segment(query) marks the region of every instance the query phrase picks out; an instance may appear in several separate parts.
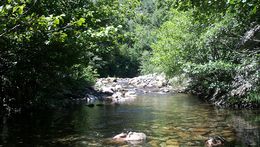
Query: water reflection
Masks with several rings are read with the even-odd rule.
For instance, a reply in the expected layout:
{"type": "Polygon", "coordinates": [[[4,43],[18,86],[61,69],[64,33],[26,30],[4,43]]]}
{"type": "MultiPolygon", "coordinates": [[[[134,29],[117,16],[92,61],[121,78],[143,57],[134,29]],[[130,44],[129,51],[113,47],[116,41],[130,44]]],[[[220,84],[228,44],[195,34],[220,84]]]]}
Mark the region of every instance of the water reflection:
{"type": "Polygon", "coordinates": [[[122,146],[131,146],[131,144],[113,142],[110,138],[116,134],[126,131],[132,131],[143,132],[148,136],[148,140],[139,146],[203,146],[204,141],[207,137],[217,135],[223,136],[230,143],[226,146],[260,146],[260,136],[259,132],[260,124],[260,115],[259,111],[238,111],[215,109],[210,106],[191,96],[180,94],[178,95],[151,95],[141,96],[131,103],[119,105],[107,105],[100,107],[96,106],[92,108],[83,105],[74,107],[70,109],[59,111],[33,113],[26,115],[15,116],[11,118],[1,117],[1,127],[0,146],[122,146]]]}
{"type": "Polygon", "coordinates": [[[251,145],[252,146],[260,146],[260,124],[260,119],[259,111],[253,111],[247,110],[249,111],[235,111],[231,117],[230,121],[233,123],[233,127],[234,127],[236,131],[236,135],[239,140],[241,140],[241,144],[245,146],[251,145]]]}

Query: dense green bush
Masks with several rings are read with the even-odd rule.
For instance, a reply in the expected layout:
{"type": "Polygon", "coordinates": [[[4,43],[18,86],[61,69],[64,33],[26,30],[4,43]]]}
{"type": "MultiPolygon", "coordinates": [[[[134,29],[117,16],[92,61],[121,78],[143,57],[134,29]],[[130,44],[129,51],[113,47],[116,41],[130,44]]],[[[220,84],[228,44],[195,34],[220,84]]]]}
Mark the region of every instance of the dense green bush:
{"type": "Polygon", "coordinates": [[[217,105],[226,106],[259,106],[259,60],[259,35],[259,21],[257,9],[259,2],[255,1],[250,2],[232,1],[221,3],[211,2],[207,1],[199,3],[191,2],[181,2],[177,3],[177,9],[169,10],[170,19],[162,24],[155,33],[157,40],[151,46],[153,50],[151,56],[143,62],[143,71],[149,71],[144,67],[150,67],[157,66],[156,70],[160,72],[164,72],[170,77],[185,73],[191,80],[189,89],[194,93],[199,95],[209,101],[211,101],[217,105]]]}
{"type": "Polygon", "coordinates": [[[230,91],[232,87],[231,87],[234,75],[235,75],[236,71],[235,72],[236,65],[225,61],[219,61],[221,60],[218,61],[205,63],[203,64],[188,64],[190,63],[185,64],[184,71],[192,80],[192,81],[189,86],[193,93],[195,93],[202,97],[207,99],[216,101],[217,100],[222,96],[230,91]]]}
{"type": "MultiPolygon", "coordinates": [[[[114,72],[118,67],[111,70],[106,67],[122,62],[116,60],[121,54],[119,49],[120,43],[124,43],[124,38],[123,30],[127,27],[124,18],[129,17],[134,13],[130,10],[138,5],[138,1],[128,1],[100,0],[96,1],[88,0],[58,0],[54,1],[50,0],[35,1],[27,0],[5,0],[0,2],[0,66],[1,94],[0,105],[1,109],[15,110],[24,107],[29,107],[35,103],[45,105],[52,103],[58,99],[64,100],[64,94],[79,93],[86,87],[93,85],[95,78],[99,75],[108,75],[114,72]]],[[[125,56],[121,56],[121,60],[128,60],[125,56]]]]}

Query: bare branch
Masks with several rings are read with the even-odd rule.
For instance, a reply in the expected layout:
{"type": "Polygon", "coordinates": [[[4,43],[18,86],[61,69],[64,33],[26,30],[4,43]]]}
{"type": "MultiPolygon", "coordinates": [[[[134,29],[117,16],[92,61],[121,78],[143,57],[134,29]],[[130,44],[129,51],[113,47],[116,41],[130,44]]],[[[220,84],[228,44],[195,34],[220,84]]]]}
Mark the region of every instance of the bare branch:
{"type": "Polygon", "coordinates": [[[7,33],[10,32],[20,26],[20,24],[16,25],[9,30],[6,31],[1,34],[0,33],[0,37],[1,37],[7,33]]]}

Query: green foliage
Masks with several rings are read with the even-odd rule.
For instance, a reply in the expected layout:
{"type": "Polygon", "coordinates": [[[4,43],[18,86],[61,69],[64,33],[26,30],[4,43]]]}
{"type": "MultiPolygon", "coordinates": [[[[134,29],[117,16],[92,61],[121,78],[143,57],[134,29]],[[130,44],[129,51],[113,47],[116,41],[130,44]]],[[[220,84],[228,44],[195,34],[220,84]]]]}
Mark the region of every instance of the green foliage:
{"type": "Polygon", "coordinates": [[[13,108],[29,107],[35,103],[45,105],[58,99],[64,101],[64,94],[79,93],[87,86],[91,86],[98,75],[108,75],[116,70],[108,71],[106,67],[122,62],[116,60],[118,56],[123,60],[129,60],[120,54],[120,41],[124,39],[123,29],[126,25],[125,17],[129,17],[133,14],[132,10],[138,5],[138,1],[131,1],[107,0],[92,1],[78,0],[58,0],[54,1],[48,0],[37,1],[25,0],[8,0],[0,2],[0,65],[1,93],[0,106],[4,109],[13,110],[13,108]]]}
{"type": "Polygon", "coordinates": [[[36,103],[40,104],[55,103],[56,99],[64,101],[64,94],[76,93],[80,94],[86,85],[90,87],[98,76],[119,76],[123,77],[134,76],[139,73],[164,72],[169,76],[185,72],[193,81],[191,87],[195,92],[210,96],[226,97],[230,96],[239,100],[248,96],[252,101],[256,99],[254,95],[259,87],[259,65],[254,63],[259,63],[259,35],[256,30],[259,23],[259,8],[260,4],[258,0],[199,1],[148,0],[94,0],[43,0],[39,1],[25,0],[2,0],[0,4],[0,77],[1,81],[0,104],[1,108],[18,108],[30,106],[36,103]]]}
{"type": "Polygon", "coordinates": [[[162,71],[159,66],[156,65],[151,63],[152,56],[150,52],[148,51],[144,51],[142,57],[140,68],[140,70],[141,74],[146,75],[144,74],[156,73],[160,73],[162,71]]]}
{"type": "Polygon", "coordinates": [[[165,22],[155,33],[156,33],[157,41],[156,43],[152,45],[153,51],[153,55],[151,59],[152,63],[156,65],[163,71],[167,74],[174,74],[179,72],[182,65],[186,60],[185,59],[187,58],[187,54],[192,50],[188,47],[191,47],[193,45],[188,43],[192,43],[195,37],[195,34],[192,29],[192,19],[191,17],[192,11],[186,12],[179,12],[176,10],[171,10],[172,16],[169,21],[165,22]]]}
{"type": "Polygon", "coordinates": [[[190,76],[189,77],[193,79],[192,81],[191,88],[196,91],[203,92],[209,95],[213,93],[208,93],[206,92],[211,92],[217,89],[221,89],[221,93],[226,93],[230,90],[235,72],[236,65],[235,64],[223,61],[217,61],[215,62],[210,62],[203,64],[186,63],[183,69],[186,74],[190,76]]]}
{"type": "Polygon", "coordinates": [[[254,32],[259,24],[259,15],[257,11],[259,5],[259,1],[224,1],[220,2],[214,1],[182,1],[173,3],[172,7],[177,8],[169,11],[169,19],[160,26],[158,30],[154,31],[157,39],[151,46],[153,50],[150,57],[146,58],[142,64],[143,71],[150,71],[145,67],[157,67],[157,71],[164,72],[169,76],[175,76],[184,73],[192,79],[190,83],[190,90],[195,93],[211,101],[215,102],[215,104],[223,105],[227,102],[243,103],[243,100],[250,99],[256,103],[257,95],[255,92],[259,87],[259,65],[253,63],[259,62],[259,43],[256,42],[259,37],[259,31],[254,32]],[[247,37],[251,37],[249,40],[247,37]]]}
{"type": "Polygon", "coordinates": [[[260,94],[257,92],[252,92],[248,94],[244,101],[248,102],[249,103],[253,103],[260,104],[260,94]]]}

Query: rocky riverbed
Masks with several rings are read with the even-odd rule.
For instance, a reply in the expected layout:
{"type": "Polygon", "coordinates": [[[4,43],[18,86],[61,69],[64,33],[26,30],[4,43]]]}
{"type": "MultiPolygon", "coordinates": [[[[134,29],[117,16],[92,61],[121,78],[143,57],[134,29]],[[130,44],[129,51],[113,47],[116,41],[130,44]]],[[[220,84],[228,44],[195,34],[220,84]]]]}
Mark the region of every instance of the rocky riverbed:
{"type": "Polygon", "coordinates": [[[86,99],[88,103],[92,103],[97,100],[104,101],[112,103],[122,103],[130,101],[134,99],[138,95],[140,95],[150,93],[164,94],[167,93],[180,91],[183,89],[175,89],[169,84],[169,80],[167,80],[165,75],[163,74],[150,74],[148,75],[140,76],[132,78],[118,78],[114,77],[100,78],[96,81],[96,83],[94,87],[95,92],[89,90],[86,92],[85,99],[86,99]]]}

